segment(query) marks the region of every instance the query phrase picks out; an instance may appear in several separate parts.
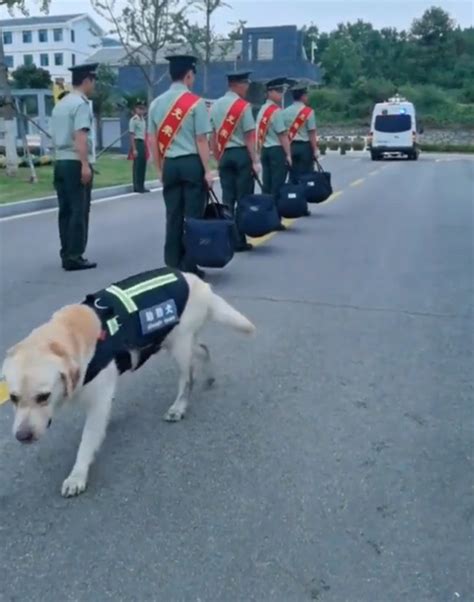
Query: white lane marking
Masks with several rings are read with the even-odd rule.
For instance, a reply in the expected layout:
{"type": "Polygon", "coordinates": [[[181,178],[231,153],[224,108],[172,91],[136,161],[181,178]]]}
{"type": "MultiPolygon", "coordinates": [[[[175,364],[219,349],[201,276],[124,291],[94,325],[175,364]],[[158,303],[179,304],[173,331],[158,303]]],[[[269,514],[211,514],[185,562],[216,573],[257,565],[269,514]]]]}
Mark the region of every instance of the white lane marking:
{"type": "MultiPolygon", "coordinates": [[[[33,211],[26,213],[18,215],[8,216],[0,218],[0,223],[30,217],[46,214],[58,211],[58,207],[51,208],[33,211]]],[[[109,202],[113,200],[126,198],[133,196],[138,196],[138,194],[134,192],[126,193],[120,195],[116,195],[99,199],[92,201],[92,206],[103,203],[109,202]]],[[[164,187],[158,187],[150,189],[150,193],[155,192],[162,192],[164,187]]],[[[214,181],[218,181],[220,179],[215,177],[214,181]]]]}

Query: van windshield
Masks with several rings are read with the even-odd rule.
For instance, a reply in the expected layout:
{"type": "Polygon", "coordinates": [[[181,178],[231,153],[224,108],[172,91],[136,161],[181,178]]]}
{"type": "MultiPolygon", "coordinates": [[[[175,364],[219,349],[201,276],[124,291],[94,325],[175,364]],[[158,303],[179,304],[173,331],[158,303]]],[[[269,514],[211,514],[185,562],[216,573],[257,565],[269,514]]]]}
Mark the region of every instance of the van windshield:
{"type": "Polygon", "coordinates": [[[409,131],[411,128],[411,116],[407,114],[396,114],[394,115],[378,115],[375,120],[375,130],[380,132],[389,133],[395,133],[409,131]]]}

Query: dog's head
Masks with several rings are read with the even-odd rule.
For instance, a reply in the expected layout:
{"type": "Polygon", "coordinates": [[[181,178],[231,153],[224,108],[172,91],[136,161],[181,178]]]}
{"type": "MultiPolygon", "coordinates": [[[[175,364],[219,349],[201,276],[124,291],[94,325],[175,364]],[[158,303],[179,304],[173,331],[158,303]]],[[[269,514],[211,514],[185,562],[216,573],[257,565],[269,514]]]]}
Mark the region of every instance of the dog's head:
{"type": "Polygon", "coordinates": [[[15,414],[13,426],[13,433],[19,442],[30,443],[39,439],[51,423],[54,411],[64,400],[72,396],[78,384],[80,377],[80,368],[71,356],[66,347],[57,341],[31,341],[27,339],[8,351],[3,366],[3,371],[10,393],[10,399],[15,408],[15,414]]]}

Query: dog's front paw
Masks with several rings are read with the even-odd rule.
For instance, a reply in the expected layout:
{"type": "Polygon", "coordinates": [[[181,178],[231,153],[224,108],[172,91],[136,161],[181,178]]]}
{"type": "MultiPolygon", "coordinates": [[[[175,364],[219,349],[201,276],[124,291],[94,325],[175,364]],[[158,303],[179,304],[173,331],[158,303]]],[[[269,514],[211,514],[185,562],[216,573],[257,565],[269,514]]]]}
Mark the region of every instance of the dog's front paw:
{"type": "Polygon", "coordinates": [[[185,409],[183,408],[173,406],[168,409],[168,410],[163,417],[165,421],[170,422],[177,422],[183,419],[185,414],[185,409]]]}
{"type": "Polygon", "coordinates": [[[82,474],[72,474],[63,482],[61,492],[64,497],[71,497],[79,495],[85,491],[87,484],[87,476],[82,474]]]}

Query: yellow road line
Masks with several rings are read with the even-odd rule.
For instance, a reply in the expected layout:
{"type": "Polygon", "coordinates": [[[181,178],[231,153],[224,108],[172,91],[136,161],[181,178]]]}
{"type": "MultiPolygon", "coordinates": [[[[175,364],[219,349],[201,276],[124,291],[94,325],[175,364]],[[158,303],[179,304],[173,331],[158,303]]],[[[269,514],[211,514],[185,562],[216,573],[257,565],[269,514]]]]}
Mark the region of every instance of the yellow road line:
{"type": "Polygon", "coordinates": [[[0,405],[1,405],[7,402],[10,398],[8,388],[6,382],[2,380],[1,382],[0,380],[0,405]]]}
{"type": "Polygon", "coordinates": [[[356,180],[350,184],[351,187],[355,187],[361,185],[365,180],[365,178],[361,178],[361,179],[356,180]]]}
{"type": "MultiPolygon", "coordinates": [[[[272,238],[279,232],[277,231],[273,231],[268,234],[258,238],[246,237],[248,242],[252,244],[255,247],[260,246],[272,238]]],[[[288,229],[296,220],[294,219],[282,218],[282,222],[288,229]]]]}
{"type": "Polygon", "coordinates": [[[324,205],[334,201],[335,200],[343,193],[342,189],[341,191],[337,191],[332,194],[327,200],[320,204],[324,205]]]}

